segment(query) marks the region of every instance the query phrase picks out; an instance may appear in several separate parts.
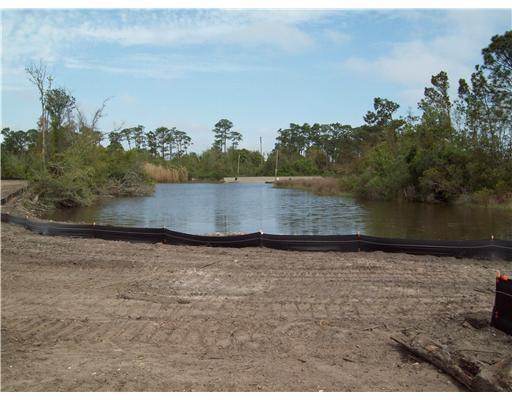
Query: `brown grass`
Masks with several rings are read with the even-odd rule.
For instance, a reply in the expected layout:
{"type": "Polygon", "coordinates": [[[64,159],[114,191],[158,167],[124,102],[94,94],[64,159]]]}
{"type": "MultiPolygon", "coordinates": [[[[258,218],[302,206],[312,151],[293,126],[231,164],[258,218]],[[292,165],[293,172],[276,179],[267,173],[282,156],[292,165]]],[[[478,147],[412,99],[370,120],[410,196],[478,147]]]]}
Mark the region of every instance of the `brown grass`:
{"type": "Polygon", "coordinates": [[[347,190],[343,186],[341,181],[339,179],[328,177],[329,178],[307,179],[298,179],[280,180],[273,183],[273,186],[277,188],[286,188],[303,190],[312,192],[318,195],[347,195],[347,190]]]}
{"type": "Polygon", "coordinates": [[[148,175],[158,183],[173,183],[188,182],[188,172],[186,168],[182,167],[167,168],[162,166],[149,163],[144,163],[144,170],[146,173],[148,175]]]}

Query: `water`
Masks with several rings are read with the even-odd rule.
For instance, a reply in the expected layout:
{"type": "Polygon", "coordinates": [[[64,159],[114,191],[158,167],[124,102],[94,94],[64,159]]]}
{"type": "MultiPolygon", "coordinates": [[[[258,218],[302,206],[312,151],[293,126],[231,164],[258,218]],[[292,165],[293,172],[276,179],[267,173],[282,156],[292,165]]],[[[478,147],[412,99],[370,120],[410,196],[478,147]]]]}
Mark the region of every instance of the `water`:
{"type": "Polygon", "coordinates": [[[143,227],[166,227],[173,230],[189,233],[200,234],[215,232],[254,232],[260,230],[267,233],[286,234],[352,234],[358,231],[362,234],[386,237],[429,239],[487,239],[493,235],[497,238],[512,239],[512,213],[501,210],[471,207],[388,202],[359,201],[351,197],[321,196],[297,190],[274,188],[270,185],[261,183],[219,184],[199,184],[158,184],[154,195],[147,197],[109,199],[90,207],[67,210],[58,210],[46,217],[56,220],[143,227]]]}

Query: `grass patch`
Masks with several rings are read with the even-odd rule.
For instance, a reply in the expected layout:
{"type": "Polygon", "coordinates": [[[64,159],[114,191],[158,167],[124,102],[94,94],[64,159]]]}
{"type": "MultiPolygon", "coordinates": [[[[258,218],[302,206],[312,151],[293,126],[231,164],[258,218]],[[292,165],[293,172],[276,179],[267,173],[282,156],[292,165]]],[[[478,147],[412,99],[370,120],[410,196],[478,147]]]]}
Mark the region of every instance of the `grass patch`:
{"type": "Polygon", "coordinates": [[[512,191],[504,194],[497,194],[490,190],[484,189],[470,194],[466,194],[459,196],[455,203],[457,204],[464,205],[492,208],[499,209],[512,212],[512,191]]]}

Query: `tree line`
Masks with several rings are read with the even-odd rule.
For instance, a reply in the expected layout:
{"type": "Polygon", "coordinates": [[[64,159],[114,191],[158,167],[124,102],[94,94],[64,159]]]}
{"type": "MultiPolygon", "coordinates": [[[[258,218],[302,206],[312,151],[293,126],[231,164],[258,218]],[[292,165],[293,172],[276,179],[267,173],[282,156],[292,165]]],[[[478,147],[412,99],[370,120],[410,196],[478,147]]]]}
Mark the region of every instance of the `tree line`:
{"type": "MultiPolygon", "coordinates": [[[[292,123],[278,130],[274,149],[266,158],[258,151],[239,148],[243,138],[230,120],[222,118],[212,127],[213,141],[211,147],[200,154],[188,151],[193,141],[187,133],[174,127],[160,127],[150,130],[141,125],[101,132],[97,127],[106,107],[106,100],[89,119],[78,109],[75,99],[67,89],[55,86],[44,65],[28,66],[27,74],[38,90],[41,110],[36,129],[25,131],[2,129],[2,177],[28,178],[38,183],[44,193],[50,187],[80,199],[82,186],[88,187],[91,193],[112,185],[121,193],[123,187],[134,188],[149,182],[140,165],[147,161],[167,167],[187,168],[190,179],[217,179],[237,173],[239,165],[241,175],[273,175],[276,161],[279,157],[279,175],[330,175],[339,178],[340,186],[362,197],[376,199],[403,198],[416,201],[448,202],[464,197],[509,196],[512,191],[512,30],[493,36],[488,46],[482,50],[483,63],[476,66],[469,80],[458,79],[456,98],[450,97],[450,79],[444,70],[433,76],[418,105],[417,112],[398,116],[399,104],[386,98],[375,97],[372,108],[363,115],[364,124],[357,126],[336,122],[327,124],[313,123],[292,123]],[[67,185],[72,190],[61,190],[67,185]]],[[[62,203],[72,205],[73,201],[62,203]]]]}
{"type": "Polygon", "coordinates": [[[324,124],[292,124],[287,128],[279,130],[275,151],[279,150],[280,163],[290,172],[296,171],[313,173],[326,172],[339,176],[344,187],[362,197],[377,199],[404,198],[409,200],[449,202],[464,197],[488,197],[492,195],[510,199],[512,190],[512,30],[500,35],[493,36],[489,45],[482,50],[483,63],[476,66],[469,80],[459,79],[456,98],[449,97],[450,82],[446,72],[442,71],[431,77],[431,85],[425,88],[423,97],[418,104],[418,115],[396,116],[400,104],[384,98],[375,97],[373,108],[364,115],[364,125],[356,127],[340,123],[324,124]]]}

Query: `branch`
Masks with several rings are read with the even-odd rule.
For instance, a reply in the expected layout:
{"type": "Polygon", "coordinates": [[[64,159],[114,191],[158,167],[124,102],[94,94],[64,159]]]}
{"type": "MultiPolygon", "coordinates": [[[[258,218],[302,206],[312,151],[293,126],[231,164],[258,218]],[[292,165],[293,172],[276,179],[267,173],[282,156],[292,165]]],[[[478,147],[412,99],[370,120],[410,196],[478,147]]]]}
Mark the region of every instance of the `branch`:
{"type": "Polygon", "coordinates": [[[392,341],[393,340],[415,355],[429,362],[449,375],[467,388],[472,391],[508,391],[512,390],[512,358],[509,357],[490,367],[484,367],[482,363],[470,358],[451,353],[446,346],[441,345],[423,334],[419,334],[411,339],[402,335],[399,337],[391,336],[392,341]]]}

